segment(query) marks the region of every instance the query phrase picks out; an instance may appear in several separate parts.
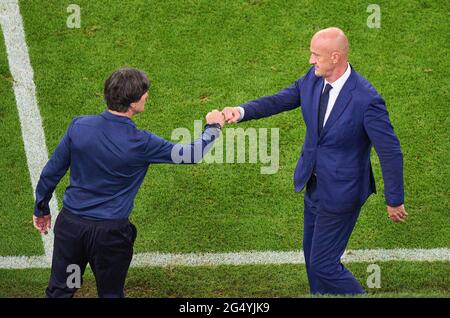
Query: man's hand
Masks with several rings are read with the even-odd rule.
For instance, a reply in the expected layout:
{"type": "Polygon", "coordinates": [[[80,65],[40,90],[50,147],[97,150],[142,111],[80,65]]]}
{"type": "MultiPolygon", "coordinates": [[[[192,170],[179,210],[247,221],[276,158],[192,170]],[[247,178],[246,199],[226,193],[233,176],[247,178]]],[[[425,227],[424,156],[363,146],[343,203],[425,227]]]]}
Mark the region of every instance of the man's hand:
{"type": "Polygon", "coordinates": [[[48,234],[48,230],[51,229],[51,215],[49,214],[41,217],[37,217],[33,215],[33,224],[36,229],[42,234],[48,234]]]}
{"type": "Polygon", "coordinates": [[[224,123],[225,121],[223,113],[217,110],[213,110],[206,115],[206,120],[207,124],[219,124],[222,128],[224,125],[224,123]]]}
{"type": "Polygon", "coordinates": [[[395,207],[387,206],[387,211],[389,215],[389,217],[392,221],[397,223],[405,221],[406,217],[408,214],[405,209],[403,203],[402,205],[395,207]]]}
{"type": "Polygon", "coordinates": [[[241,114],[238,107],[225,107],[222,111],[223,114],[227,123],[234,123],[238,121],[240,119],[241,115],[241,114]]]}

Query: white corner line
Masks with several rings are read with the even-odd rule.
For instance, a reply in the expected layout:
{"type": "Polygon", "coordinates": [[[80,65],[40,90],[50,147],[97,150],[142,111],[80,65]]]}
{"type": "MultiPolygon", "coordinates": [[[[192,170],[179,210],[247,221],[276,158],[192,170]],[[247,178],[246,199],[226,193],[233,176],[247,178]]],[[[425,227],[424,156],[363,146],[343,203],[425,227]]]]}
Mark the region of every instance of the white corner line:
{"type": "MultiPolygon", "coordinates": [[[[13,81],[13,86],[21,128],[27,162],[33,191],[33,195],[35,195],[35,190],[40,174],[48,159],[48,154],[42,122],[37,102],[35,84],[33,80],[33,73],[26,43],[22,18],[17,0],[0,0],[0,24],[3,31],[9,66],[13,81]]],[[[53,230],[47,235],[41,237],[44,245],[45,257],[51,259],[53,247],[53,230]]],[[[58,205],[54,195],[49,203],[53,220],[55,220],[58,213],[58,205]]],[[[30,220],[32,216],[32,211],[30,211],[30,220]]]]}

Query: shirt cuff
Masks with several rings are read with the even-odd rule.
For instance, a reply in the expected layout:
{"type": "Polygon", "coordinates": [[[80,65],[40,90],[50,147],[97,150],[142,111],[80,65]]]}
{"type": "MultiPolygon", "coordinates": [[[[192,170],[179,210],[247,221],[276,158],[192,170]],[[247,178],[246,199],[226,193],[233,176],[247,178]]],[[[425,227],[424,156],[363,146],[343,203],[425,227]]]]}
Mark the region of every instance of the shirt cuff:
{"type": "Polygon", "coordinates": [[[244,108],[239,106],[238,109],[240,113],[240,117],[237,121],[237,122],[241,121],[244,117],[245,116],[245,112],[244,108]]]}

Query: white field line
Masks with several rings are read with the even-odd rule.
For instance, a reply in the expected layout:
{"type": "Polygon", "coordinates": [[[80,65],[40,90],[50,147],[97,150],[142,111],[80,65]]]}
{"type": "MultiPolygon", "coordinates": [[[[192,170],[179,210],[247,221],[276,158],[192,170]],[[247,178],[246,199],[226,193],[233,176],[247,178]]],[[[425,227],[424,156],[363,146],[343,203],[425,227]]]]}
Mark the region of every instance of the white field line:
{"type": "MultiPolygon", "coordinates": [[[[269,265],[292,264],[304,264],[303,251],[293,251],[280,252],[272,251],[255,251],[223,253],[189,253],[183,254],[161,253],[139,253],[134,255],[132,260],[131,267],[158,267],[181,266],[211,266],[230,265],[234,266],[243,265],[269,265]]],[[[403,261],[434,262],[439,261],[446,262],[450,261],[450,248],[436,248],[434,249],[380,249],[358,250],[348,250],[342,259],[343,263],[371,263],[393,261],[403,261]]],[[[50,268],[50,260],[44,256],[9,256],[7,257],[0,257],[0,269],[50,268]]]]}
{"type": "MultiPolygon", "coordinates": [[[[25,40],[23,24],[17,0],[0,0],[0,24],[3,31],[10,69],[14,81],[13,88],[15,93],[25,150],[32,186],[34,192],[41,171],[48,159],[48,153],[40,114],[37,103],[32,69],[25,40]]],[[[249,251],[247,252],[223,253],[197,253],[181,254],[159,253],[145,253],[135,254],[131,266],[135,267],[154,266],[206,266],[229,265],[272,264],[305,264],[302,251],[279,252],[273,251],[249,251]]],[[[450,248],[437,248],[435,249],[381,249],[348,251],[343,258],[343,262],[424,261],[450,261],[450,248]]],[[[49,268],[51,263],[51,258],[53,246],[53,231],[43,237],[45,256],[6,256],[0,257],[0,269],[49,268]]],[[[58,212],[57,200],[53,197],[49,204],[54,220],[58,212]]]]}
{"type": "MultiPolygon", "coordinates": [[[[10,70],[13,80],[13,89],[15,94],[25,151],[33,192],[34,193],[41,172],[48,159],[48,154],[42,122],[37,102],[33,77],[33,73],[26,44],[23,24],[17,0],[0,0],[0,24],[3,32],[8,59],[10,70]]],[[[46,257],[50,259],[52,254],[53,246],[53,233],[51,230],[48,235],[42,237],[46,257]]],[[[49,204],[54,221],[58,212],[58,207],[56,199],[53,196],[49,204]]],[[[30,220],[32,216],[32,209],[30,206],[30,220]]]]}
{"type": "MultiPolygon", "coordinates": [[[[304,264],[305,262],[302,249],[298,251],[255,251],[220,253],[196,253],[180,254],[148,253],[135,254],[132,263],[132,267],[155,266],[201,266],[232,265],[279,264],[304,264]]],[[[450,261],[450,249],[444,248],[440,249],[391,249],[347,250],[342,260],[344,263],[357,262],[411,261],[450,261]]]]}

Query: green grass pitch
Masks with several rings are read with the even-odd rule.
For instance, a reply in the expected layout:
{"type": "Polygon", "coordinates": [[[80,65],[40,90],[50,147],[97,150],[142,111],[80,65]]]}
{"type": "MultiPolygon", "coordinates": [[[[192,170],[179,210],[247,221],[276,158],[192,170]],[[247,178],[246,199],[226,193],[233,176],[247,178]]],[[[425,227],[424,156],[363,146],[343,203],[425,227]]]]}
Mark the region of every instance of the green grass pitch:
{"type": "MultiPolygon", "coordinates": [[[[387,218],[380,167],[375,151],[372,157],[378,193],[370,198],[364,207],[349,244],[349,249],[394,248],[433,248],[450,246],[450,205],[448,184],[450,179],[449,90],[449,4],[445,1],[378,1],[382,14],[380,29],[369,29],[366,24],[368,3],[357,1],[242,0],[238,1],[76,1],[81,8],[81,29],[66,28],[67,6],[74,1],[24,1],[20,4],[48,149],[51,154],[74,116],[100,113],[105,107],[102,97],[103,82],[112,70],[127,65],[145,70],[153,82],[145,113],[134,118],[137,126],[169,139],[173,129],[183,126],[193,131],[193,120],[203,119],[208,111],[242,103],[257,97],[271,94],[293,82],[309,68],[309,41],[314,32],[327,26],[339,26],[346,32],[351,45],[350,62],[384,97],[404,154],[405,204],[410,217],[405,224],[394,224],[387,218]]],[[[293,193],[292,177],[305,132],[300,109],[266,119],[243,123],[237,127],[280,128],[280,169],[275,175],[260,175],[261,164],[202,164],[195,166],[153,165],[150,169],[137,197],[131,218],[139,230],[135,252],[232,252],[254,250],[288,251],[301,248],[303,214],[303,194],[293,193]]],[[[295,297],[308,294],[304,266],[255,266],[186,268],[140,268],[130,270],[126,288],[128,296],[170,297],[175,296],[254,296],[295,297]]],[[[39,234],[32,227],[33,196],[3,39],[0,32],[0,182],[2,192],[0,210],[0,256],[44,254],[39,234]]],[[[381,289],[368,291],[372,296],[449,296],[449,263],[388,262],[380,265],[387,274],[381,289]]],[[[0,297],[42,296],[49,270],[0,270],[0,297]]],[[[367,264],[350,264],[350,268],[361,281],[365,282],[367,264]]],[[[88,274],[85,289],[80,291],[80,296],[95,296],[92,275],[88,274]]],[[[56,190],[59,206],[68,180],[67,175],[56,190]]]]}

